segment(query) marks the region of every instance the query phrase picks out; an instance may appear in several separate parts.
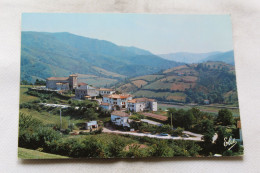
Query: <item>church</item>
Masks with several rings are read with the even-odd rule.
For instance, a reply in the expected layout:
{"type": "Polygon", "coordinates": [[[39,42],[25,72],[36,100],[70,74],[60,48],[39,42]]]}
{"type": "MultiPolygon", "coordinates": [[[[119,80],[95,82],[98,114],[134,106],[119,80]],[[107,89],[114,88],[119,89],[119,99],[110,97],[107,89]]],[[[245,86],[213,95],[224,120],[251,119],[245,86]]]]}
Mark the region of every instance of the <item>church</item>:
{"type": "Polygon", "coordinates": [[[54,90],[72,90],[76,88],[77,86],[77,80],[78,76],[77,74],[73,74],[68,77],[51,77],[46,79],[46,88],[54,90]]]}

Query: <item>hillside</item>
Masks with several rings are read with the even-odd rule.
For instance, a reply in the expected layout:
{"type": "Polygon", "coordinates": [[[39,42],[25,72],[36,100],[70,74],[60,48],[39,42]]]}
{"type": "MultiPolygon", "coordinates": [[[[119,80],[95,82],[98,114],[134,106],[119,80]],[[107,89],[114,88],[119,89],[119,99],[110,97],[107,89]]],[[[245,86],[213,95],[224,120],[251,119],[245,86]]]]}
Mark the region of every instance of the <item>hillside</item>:
{"type": "Polygon", "coordinates": [[[207,58],[203,59],[204,62],[209,61],[221,61],[229,64],[234,65],[234,51],[229,51],[227,52],[221,53],[209,56],[207,58]]]}
{"type": "Polygon", "coordinates": [[[203,100],[209,99],[211,103],[237,103],[236,80],[234,66],[221,62],[207,62],[198,64],[184,65],[168,69],[159,74],[148,75],[132,78],[125,82],[119,85],[117,89],[123,92],[128,92],[132,93],[135,97],[142,97],[155,98],[160,101],[171,101],[191,103],[192,102],[199,103],[203,103],[203,100]]]}
{"type": "Polygon", "coordinates": [[[200,63],[210,61],[219,61],[224,62],[229,64],[234,65],[234,53],[233,51],[230,51],[226,52],[216,52],[202,53],[198,53],[180,52],[167,54],[163,54],[157,55],[165,59],[174,61],[178,62],[189,63],[187,64],[196,63],[200,63]]]}
{"type": "Polygon", "coordinates": [[[153,54],[148,51],[133,47],[129,47],[119,46],[108,41],[95,39],[79,36],[65,32],[61,33],[30,32],[22,32],[21,55],[21,80],[25,80],[33,82],[37,79],[45,79],[51,76],[67,76],[72,73],[87,74],[94,75],[100,77],[112,79],[117,81],[126,77],[130,77],[149,74],[165,69],[180,65],[180,64],[173,61],[166,60],[153,54]]]}

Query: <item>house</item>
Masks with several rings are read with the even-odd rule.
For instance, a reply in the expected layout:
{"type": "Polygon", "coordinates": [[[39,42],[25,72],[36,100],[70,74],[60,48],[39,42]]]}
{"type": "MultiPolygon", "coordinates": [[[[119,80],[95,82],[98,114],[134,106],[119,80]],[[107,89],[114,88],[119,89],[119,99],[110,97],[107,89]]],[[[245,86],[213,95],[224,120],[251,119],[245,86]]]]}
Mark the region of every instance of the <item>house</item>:
{"type": "Polygon", "coordinates": [[[93,87],[88,85],[88,84],[85,85],[84,83],[83,85],[79,85],[75,90],[75,97],[79,99],[96,99],[96,96],[100,95],[98,94],[100,93],[96,90],[97,89],[93,87]]]}
{"type": "Polygon", "coordinates": [[[86,122],[85,127],[88,131],[89,130],[93,129],[98,128],[98,124],[97,121],[88,121],[90,122],[86,122]]]}
{"type": "Polygon", "coordinates": [[[129,116],[130,118],[130,114],[127,113],[122,111],[113,111],[111,114],[111,122],[116,125],[119,126],[127,127],[131,128],[130,127],[128,120],[129,116]]]}
{"type": "Polygon", "coordinates": [[[108,103],[104,103],[104,102],[100,104],[100,108],[101,107],[104,109],[108,110],[112,110],[112,105],[108,103]]]}
{"type": "Polygon", "coordinates": [[[102,103],[106,103],[105,105],[103,104],[104,108],[109,108],[106,110],[117,110],[126,109],[127,107],[127,102],[130,100],[132,100],[132,96],[128,94],[114,94],[110,95],[104,95],[103,98],[102,103]],[[109,105],[109,106],[107,105],[108,103],[109,105]]]}
{"type": "Polygon", "coordinates": [[[101,96],[106,95],[110,95],[115,93],[115,90],[106,88],[101,88],[97,89],[97,90],[101,96]]]}
{"type": "Polygon", "coordinates": [[[211,102],[208,100],[204,100],[204,104],[208,104],[207,105],[211,102]]]}
{"type": "Polygon", "coordinates": [[[128,110],[135,112],[139,112],[147,110],[148,111],[157,111],[157,103],[154,99],[142,98],[138,98],[130,100],[128,102],[128,110]]]}
{"type": "Polygon", "coordinates": [[[77,76],[78,78],[77,74],[73,74],[68,77],[51,77],[46,79],[46,88],[54,90],[72,90],[76,88],[77,86],[77,76]]]}

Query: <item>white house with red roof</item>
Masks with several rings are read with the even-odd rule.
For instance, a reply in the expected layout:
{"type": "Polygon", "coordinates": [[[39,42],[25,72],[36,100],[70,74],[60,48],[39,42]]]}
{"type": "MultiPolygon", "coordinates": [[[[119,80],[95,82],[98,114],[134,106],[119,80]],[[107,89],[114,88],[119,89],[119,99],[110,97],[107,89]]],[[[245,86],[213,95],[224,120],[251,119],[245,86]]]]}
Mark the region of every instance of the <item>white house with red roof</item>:
{"type": "Polygon", "coordinates": [[[79,99],[93,99],[93,98],[95,99],[99,94],[99,93],[96,88],[89,85],[85,83],[80,83],[80,85],[78,85],[78,86],[75,90],[75,97],[79,99]]]}
{"type": "Polygon", "coordinates": [[[107,88],[101,88],[97,89],[97,90],[101,96],[106,95],[110,95],[115,93],[115,90],[107,88]]]}
{"type": "Polygon", "coordinates": [[[122,111],[113,111],[111,114],[111,122],[118,126],[129,127],[130,129],[129,121],[128,123],[128,119],[130,116],[131,115],[127,113],[122,111]]]}
{"type": "Polygon", "coordinates": [[[142,112],[147,110],[148,111],[157,111],[157,103],[154,99],[142,98],[138,98],[130,100],[128,102],[128,110],[135,112],[142,112]]]}
{"type": "Polygon", "coordinates": [[[128,94],[112,94],[110,95],[103,95],[103,98],[101,106],[102,107],[105,109],[110,110],[116,110],[125,109],[127,108],[127,104],[129,100],[132,100],[132,96],[128,94]]]}

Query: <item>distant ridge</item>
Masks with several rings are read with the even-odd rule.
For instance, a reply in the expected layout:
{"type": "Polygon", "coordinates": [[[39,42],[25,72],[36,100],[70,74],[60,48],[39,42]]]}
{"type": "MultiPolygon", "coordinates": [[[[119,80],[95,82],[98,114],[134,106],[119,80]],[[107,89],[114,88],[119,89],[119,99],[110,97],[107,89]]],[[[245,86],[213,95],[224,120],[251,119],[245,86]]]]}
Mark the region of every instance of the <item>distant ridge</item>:
{"type": "Polygon", "coordinates": [[[28,32],[22,32],[21,59],[21,80],[25,80],[33,82],[37,79],[45,79],[52,76],[67,76],[72,73],[87,74],[119,80],[126,77],[130,77],[154,73],[165,69],[174,67],[182,64],[174,61],[166,60],[145,50],[134,47],[119,46],[109,41],[101,40],[80,36],[66,32],[54,33],[26,31],[28,32]]]}
{"type": "Polygon", "coordinates": [[[202,53],[198,53],[180,52],[167,54],[163,54],[157,55],[168,60],[170,60],[178,62],[189,63],[187,64],[195,63],[199,63],[209,61],[219,61],[224,62],[229,64],[234,65],[234,53],[233,51],[223,52],[216,51],[214,52],[202,53]]]}

